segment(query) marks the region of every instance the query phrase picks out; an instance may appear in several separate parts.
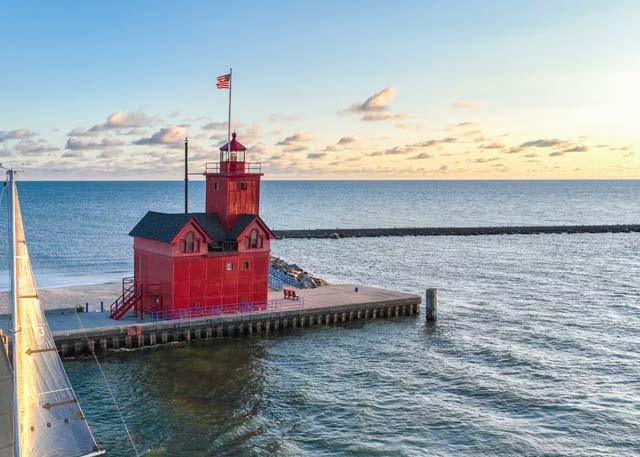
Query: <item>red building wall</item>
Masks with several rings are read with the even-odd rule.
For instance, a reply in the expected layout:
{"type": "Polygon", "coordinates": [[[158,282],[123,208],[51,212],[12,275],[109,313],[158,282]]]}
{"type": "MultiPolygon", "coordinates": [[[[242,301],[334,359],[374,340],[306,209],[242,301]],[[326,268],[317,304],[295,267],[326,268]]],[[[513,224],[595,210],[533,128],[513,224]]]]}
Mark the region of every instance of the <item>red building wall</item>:
{"type": "Polygon", "coordinates": [[[208,213],[217,213],[224,225],[228,228],[235,220],[235,216],[242,214],[259,214],[260,184],[260,174],[250,174],[227,176],[220,174],[206,174],[206,194],[205,211],[208,213]]]}
{"type": "Polygon", "coordinates": [[[256,220],[247,226],[238,239],[238,252],[218,253],[208,252],[207,241],[194,224],[188,224],[176,237],[172,243],[163,243],[134,236],[134,277],[142,295],[141,309],[145,315],[155,311],[170,311],[187,308],[206,307],[222,304],[251,303],[265,303],[268,295],[268,278],[270,243],[269,236],[256,220]],[[199,249],[192,253],[180,252],[180,242],[188,231],[194,232],[199,249]],[[251,247],[248,241],[253,230],[258,232],[259,247],[251,247]]]}

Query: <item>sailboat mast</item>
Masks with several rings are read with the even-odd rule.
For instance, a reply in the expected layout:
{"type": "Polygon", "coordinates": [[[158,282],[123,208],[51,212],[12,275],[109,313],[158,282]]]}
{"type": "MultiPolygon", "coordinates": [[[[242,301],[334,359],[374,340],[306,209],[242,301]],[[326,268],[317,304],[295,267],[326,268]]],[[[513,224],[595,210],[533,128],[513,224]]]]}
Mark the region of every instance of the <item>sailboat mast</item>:
{"type": "Polygon", "coordinates": [[[20,448],[18,410],[17,365],[17,352],[15,343],[16,339],[16,334],[18,330],[16,325],[17,319],[17,292],[16,249],[16,229],[15,206],[15,171],[11,169],[7,171],[9,192],[8,196],[9,220],[9,250],[11,291],[10,295],[11,311],[11,335],[12,347],[13,383],[14,387],[13,392],[13,416],[14,438],[14,453],[15,457],[20,457],[20,448]]]}

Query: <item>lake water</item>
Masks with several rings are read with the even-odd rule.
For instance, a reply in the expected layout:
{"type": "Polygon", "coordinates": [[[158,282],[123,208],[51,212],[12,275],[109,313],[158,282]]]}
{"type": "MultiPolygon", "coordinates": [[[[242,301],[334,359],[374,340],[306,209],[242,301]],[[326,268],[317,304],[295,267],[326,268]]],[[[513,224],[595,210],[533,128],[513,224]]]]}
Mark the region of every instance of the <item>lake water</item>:
{"type": "MultiPolygon", "coordinates": [[[[105,356],[100,362],[140,451],[150,456],[272,455],[277,456],[434,456],[523,455],[640,456],[640,234],[374,238],[329,240],[281,240],[273,243],[273,252],[332,282],[353,282],[423,294],[426,287],[439,287],[440,321],[429,326],[421,316],[296,331],[277,336],[194,343],[105,356]]],[[[640,222],[640,181],[548,181],[432,182],[265,182],[261,212],[273,228],[628,223],[640,222]]],[[[93,183],[22,183],[20,189],[29,245],[40,286],[85,283],[124,276],[130,272],[131,240],[125,235],[146,210],[181,211],[181,182],[93,183]]],[[[86,360],[64,362],[99,442],[114,456],[134,455],[95,363],[86,360]]],[[[202,208],[203,184],[192,183],[192,209],[202,208]]]]}

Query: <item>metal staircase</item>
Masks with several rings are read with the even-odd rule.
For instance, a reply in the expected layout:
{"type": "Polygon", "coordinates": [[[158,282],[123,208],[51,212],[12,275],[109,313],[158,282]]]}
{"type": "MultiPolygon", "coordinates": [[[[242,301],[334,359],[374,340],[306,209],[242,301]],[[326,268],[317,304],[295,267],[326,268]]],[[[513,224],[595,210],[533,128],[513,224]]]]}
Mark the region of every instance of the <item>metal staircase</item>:
{"type": "Polygon", "coordinates": [[[111,304],[110,309],[110,317],[115,320],[120,320],[124,315],[141,301],[142,295],[136,287],[134,280],[131,276],[130,278],[123,278],[122,282],[123,284],[122,295],[111,304]]]}
{"type": "Polygon", "coordinates": [[[284,285],[289,285],[296,288],[301,288],[303,283],[281,272],[270,266],[269,269],[269,279],[268,277],[269,287],[273,290],[281,290],[284,285]]]}

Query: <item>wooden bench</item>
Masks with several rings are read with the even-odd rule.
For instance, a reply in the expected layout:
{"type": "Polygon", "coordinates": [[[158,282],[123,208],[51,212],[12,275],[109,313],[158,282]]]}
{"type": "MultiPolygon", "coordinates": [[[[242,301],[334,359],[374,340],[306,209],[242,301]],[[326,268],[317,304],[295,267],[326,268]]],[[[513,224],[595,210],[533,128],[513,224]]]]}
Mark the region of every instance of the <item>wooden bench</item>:
{"type": "Polygon", "coordinates": [[[287,299],[295,300],[299,300],[299,296],[297,295],[295,290],[289,289],[283,289],[284,294],[284,298],[287,299]]]}

